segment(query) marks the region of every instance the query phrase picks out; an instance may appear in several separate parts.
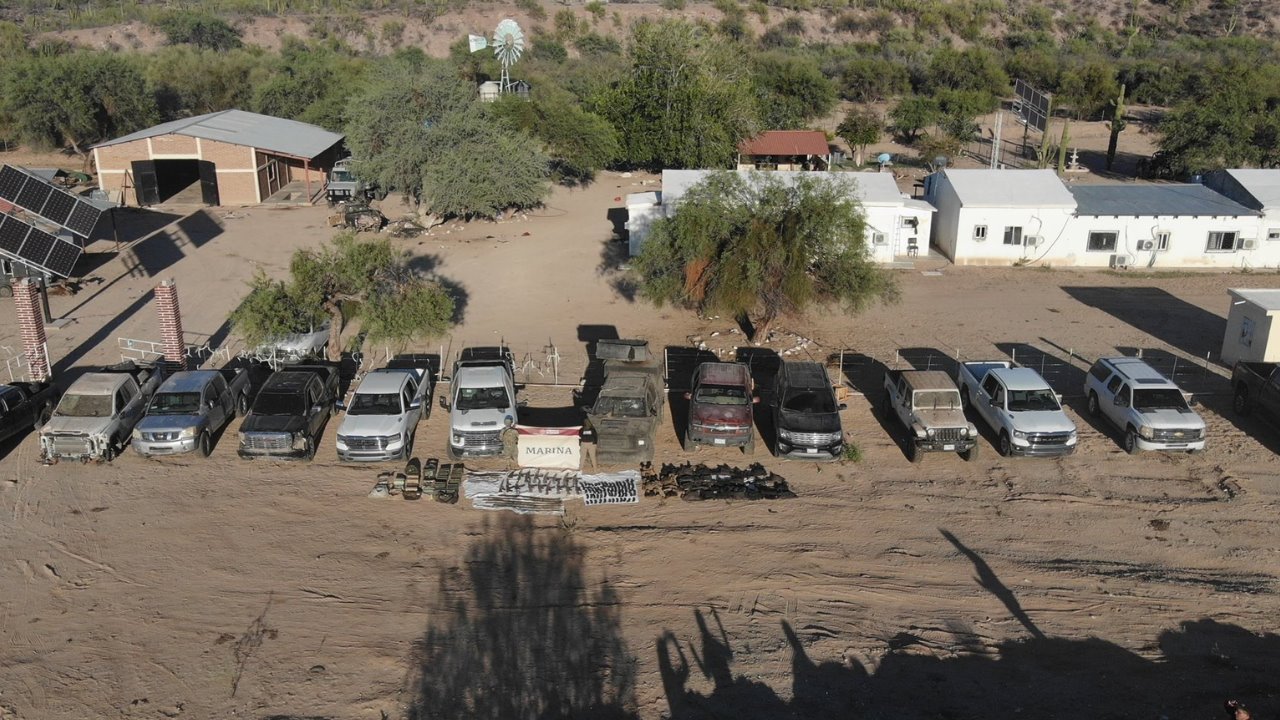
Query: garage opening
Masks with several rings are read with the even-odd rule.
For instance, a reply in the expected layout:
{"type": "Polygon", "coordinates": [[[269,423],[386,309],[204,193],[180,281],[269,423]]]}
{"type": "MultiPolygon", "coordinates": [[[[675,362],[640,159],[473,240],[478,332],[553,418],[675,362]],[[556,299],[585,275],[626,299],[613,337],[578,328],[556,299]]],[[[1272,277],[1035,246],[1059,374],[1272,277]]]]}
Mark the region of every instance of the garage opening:
{"type": "Polygon", "coordinates": [[[218,205],[216,170],[213,162],[181,159],[174,160],[134,161],[132,165],[138,205],[145,206],[165,203],[218,205]]]}

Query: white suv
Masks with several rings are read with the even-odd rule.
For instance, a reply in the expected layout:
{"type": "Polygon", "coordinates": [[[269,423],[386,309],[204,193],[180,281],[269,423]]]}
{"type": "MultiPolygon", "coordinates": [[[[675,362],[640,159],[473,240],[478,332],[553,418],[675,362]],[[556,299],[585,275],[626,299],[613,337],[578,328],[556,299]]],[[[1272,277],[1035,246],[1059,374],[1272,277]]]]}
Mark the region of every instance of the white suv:
{"type": "Polygon", "coordinates": [[[1105,418],[1124,432],[1123,448],[1131,454],[1145,450],[1202,451],[1205,446],[1205,424],[1202,418],[1189,407],[1186,397],[1177,385],[1157,372],[1141,359],[1128,357],[1098,359],[1086,377],[1084,391],[1088,400],[1088,410],[1091,416],[1105,418]]]}

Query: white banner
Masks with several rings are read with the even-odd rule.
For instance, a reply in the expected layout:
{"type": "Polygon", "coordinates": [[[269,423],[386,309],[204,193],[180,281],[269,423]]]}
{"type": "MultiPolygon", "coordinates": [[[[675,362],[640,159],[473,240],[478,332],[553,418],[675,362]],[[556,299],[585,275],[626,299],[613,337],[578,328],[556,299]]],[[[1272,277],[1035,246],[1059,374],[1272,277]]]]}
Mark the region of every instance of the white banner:
{"type": "Polygon", "coordinates": [[[639,502],[640,473],[632,470],[604,475],[586,475],[581,477],[580,486],[585,505],[632,504],[639,502]]]}
{"type": "Polygon", "coordinates": [[[517,464],[523,468],[531,468],[577,470],[581,464],[580,441],[580,427],[562,427],[556,428],[516,426],[519,434],[517,464]]]}

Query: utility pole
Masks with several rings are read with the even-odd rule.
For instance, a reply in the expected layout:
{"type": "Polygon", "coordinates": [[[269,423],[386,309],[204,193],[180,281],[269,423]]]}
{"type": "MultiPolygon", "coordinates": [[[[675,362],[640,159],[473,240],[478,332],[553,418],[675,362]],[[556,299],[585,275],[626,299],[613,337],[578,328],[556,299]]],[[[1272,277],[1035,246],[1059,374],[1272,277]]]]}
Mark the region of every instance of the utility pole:
{"type": "Polygon", "coordinates": [[[999,166],[999,157],[1001,153],[1002,145],[1002,131],[1003,111],[998,111],[996,121],[991,155],[990,168],[996,170],[999,166]]]}

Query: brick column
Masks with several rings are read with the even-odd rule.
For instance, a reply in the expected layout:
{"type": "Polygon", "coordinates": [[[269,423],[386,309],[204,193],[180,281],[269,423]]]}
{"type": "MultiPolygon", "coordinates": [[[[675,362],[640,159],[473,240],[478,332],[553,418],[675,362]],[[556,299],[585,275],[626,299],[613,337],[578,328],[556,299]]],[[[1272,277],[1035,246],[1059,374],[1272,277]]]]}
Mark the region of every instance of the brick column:
{"type": "Polygon", "coordinates": [[[35,278],[23,277],[13,284],[14,302],[18,317],[20,333],[32,382],[48,381],[52,376],[47,353],[47,341],[39,282],[35,278]]]}
{"type": "Polygon", "coordinates": [[[170,278],[155,288],[155,300],[161,331],[161,344],[163,348],[165,363],[171,367],[180,370],[187,370],[187,360],[185,352],[185,344],[176,286],[170,278]]]}

